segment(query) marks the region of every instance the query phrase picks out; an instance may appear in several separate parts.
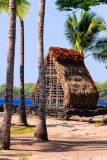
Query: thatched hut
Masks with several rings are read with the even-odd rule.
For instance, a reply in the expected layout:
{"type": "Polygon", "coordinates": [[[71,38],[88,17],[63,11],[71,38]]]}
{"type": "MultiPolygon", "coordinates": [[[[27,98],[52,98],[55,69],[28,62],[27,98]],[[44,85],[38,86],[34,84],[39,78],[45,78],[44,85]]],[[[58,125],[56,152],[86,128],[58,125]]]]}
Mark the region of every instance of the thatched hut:
{"type": "MultiPolygon", "coordinates": [[[[79,52],[72,49],[68,49],[56,47],[51,47],[48,54],[45,59],[45,71],[46,91],[46,107],[64,107],[68,108],[85,109],[93,109],[96,107],[99,96],[95,85],[89,73],[79,52]]],[[[39,80],[37,80],[33,94],[33,100],[35,104],[39,104],[39,80]]]]}

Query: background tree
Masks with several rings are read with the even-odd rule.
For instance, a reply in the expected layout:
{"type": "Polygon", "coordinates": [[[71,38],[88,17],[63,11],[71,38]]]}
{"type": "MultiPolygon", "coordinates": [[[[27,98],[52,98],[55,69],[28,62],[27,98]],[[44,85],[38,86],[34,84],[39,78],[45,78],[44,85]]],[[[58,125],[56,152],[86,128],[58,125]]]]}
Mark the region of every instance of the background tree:
{"type": "Polygon", "coordinates": [[[38,118],[36,128],[34,135],[35,140],[39,140],[46,141],[48,140],[47,131],[46,122],[45,109],[46,105],[45,98],[45,80],[44,63],[44,55],[43,38],[44,21],[45,9],[45,0],[39,0],[38,18],[38,24],[37,37],[37,41],[38,57],[38,61],[39,77],[39,103],[38,114],[38,118]]]}
{"type": "Polygon", "coordinates": [[[107,0],[89,0],[91,1],[86,0],[82,1],[84,0],[56,0],[56,4],[58,9],[61,11],[70,11],[74,9],[82,9],[86,11],[90,9],[90,7],[102,4],[107,4],[107,0]]]}
{"type": "Polygon", "coordinates": [[[6,93],[6,84],[1,84],[0,87],[0,97],[4,97],[6,93]]]}
{"type": "Polygon", "coordinates": [[[10,134],[11,120],[12,106],[13,90],[14,71],[14,65],[15,49],[15,42],[16,26],[16,0],[10,0],[9,3],[9,19],[8,36],[8,47],[7,62],[7,66],[6,83],[6,95],[5,100],[6,104],[4,108],[4,114],[1,128],[2,130],[1,145],[0,147],[3,149],[9,149],[10,147],[10,134]]]}
{"type": "Polygon", "coordinates": [[[82,10],[81,15],[79,23],[75,14],[71,17],[71,16],[66,20],[65,27],[65,34],[68,41],[69,41],[73,48],[79,51],[83,59],[90,55],[90,54],[87,54],[87,51],[90,51],[91,53],[91,55],[93,55],[96,60],[103,61],[103,62],[107,60],[107,37],[100,38],[98,37],[100,32],[103,31],[107,31],[106,23],[105,23],[104,19],[98,16],[93,12],[85,11],[84,13],[82,10]]]}
{"type": "Polygon", "coordinates": [[[15,98],[20,96],[20,88],[19,88],[15,86],[13,86],[13,97],[15,97],[15,98]]]}
{"type": "Polygon", "coordinates": [[[100,97],[107,97],[107,80],[103,82],[97,82],[95,83],[99,92],[100,97]]]}
{"type": "MultiPolygon", "coordinates": [[[[27,98],[31,98],[32,97],[32,93],[34,89],[35,84],[33,83],[27,83],[25,84],[24,85],[24,90],[26,99],[27,98]]],[[[13,86],[13,97],[15,97],[19,98],[20,96],[20,87],[13,86]]],[[[0,97],[3,97],[4,99],[6,92],[6,84],[1,84],[0,87],[0,97]]]]}
{"type": "Polygon", "coordinates": [[[32,96],[32,95],[34,88],[35,84],[33,83],[26,83],[24,86],[25,93],[25,97],[27,97],[31,98],[32,96]]]}

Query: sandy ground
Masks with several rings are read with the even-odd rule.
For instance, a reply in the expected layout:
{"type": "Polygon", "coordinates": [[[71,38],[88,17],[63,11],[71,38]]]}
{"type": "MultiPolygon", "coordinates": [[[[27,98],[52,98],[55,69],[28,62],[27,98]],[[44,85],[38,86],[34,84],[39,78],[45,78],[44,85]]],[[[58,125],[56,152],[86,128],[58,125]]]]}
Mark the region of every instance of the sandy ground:
{"type": "MultiPolygon", "coordinates": [[[[0,153],[0,160],[107,160],[107,125],[105,125],[99,126],[91,123],[91,124],[87,122],[73,121],[72,120],[68,121],[58,120],[51,118],[47,118],[47,125],[48,135],[49,141],[44,143],[38,142],[34,143],[33,140],[33,134],[16,135],[12,135],[11,138],[11,148],[9,151],[1,150],[0,153]]],[[[36,124],[36,118],[34,117],[28,117],[28,122],[31,126],[36,124]]],[[[17,120],[18,118],[17,116],[13,116],[12,121],[12,123],[17,124],[17,120]]],[[[0,118],[0,124],[2,119],[3,118],[0,118]]]]}

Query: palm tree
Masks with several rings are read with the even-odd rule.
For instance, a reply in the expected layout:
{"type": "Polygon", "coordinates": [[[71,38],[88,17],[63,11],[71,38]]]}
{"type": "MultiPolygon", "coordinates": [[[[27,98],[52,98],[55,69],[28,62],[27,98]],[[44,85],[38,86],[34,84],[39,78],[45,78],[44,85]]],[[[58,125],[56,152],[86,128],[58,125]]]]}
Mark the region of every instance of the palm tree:
{"type": "MultiPolygon", "coordinates": [[[[29,14],[30,8],[30,3],[26,0],[16,0],[16,13],[19,18],[20,22],[20,109],[19,120],[18,124],[21,125],[22,125],[26,126],[27,124],[26,114],[25,107],[25,102],[24,87],[24,21],[23,21],[26,15],[27,16],[29,14]]],[[[8,13],[9,9],[9,0],[1,0],[0,3],[0,7],[1,5],[0,9],[1,11],[6,12],[8,13]]]]}
{"type": "Polygon", "coordinates": [[[45,109],[46,104],[45,101],[45,81],[44,64],[44,56],[43,39],[43,35],[44,23],[45,7],[45,0],[40,0],[39,3],[38,18],[38,22],[37,41],[38,57],[38,61],[39,77],[39,101],[38,118],[36,128],[34,135],[35,140],[47,141],[48,140],[46,124],[45,109]]]}
{"type": "Polygon", "coordinates": [[[20,17],[20,111],[18,123],[19,125],[23,125],[26,126],[27,124],[26,112],[25,105],[25,100],[24,85],[24,22],[20,17]]]}
{"type": "Polygon", "coordinates": [[[106,23],[105,23],[104,19],[98,16],[93,12],[85,11],[87,12],[82,11],[81,14],[80,20],[79,23],[75,14],[71,17],[71,16],[66,20],[65,27],[65,35],[68,41],[69,41],[73,48],[79,51],[83,59],[90,55],[93,55],[96,60],[103,61],[103,62],[107,60],[107,37],[100,38],[98,37],[100,32],[103,31],[107,31],[106,23]],[[90,50],[91,54],[87,53],[88,50],[89,52],[90,50]]]}
{"type": "Polygon", "coordinates": [[[12,106],[13,90],[13,86],[14,66],[15,43],[16,25],[16,1],[14,0],[10,0],[9,3],[9,21],[8,38],[8,46],[7,63],[7,68],[6,85],[6,96],[5,98],[6,104],[4,108],[4,113],[3,120],[1,128],[2,128],[1,143],[1,148],[4,149],[9,149],[10,147],[10,134],[11,120],[12,106]]]}
{"type": "Polygon", "coordinates": [[[24,85],[24,23],[23,18],[24,20],[24,15],[27,15],[29,12],[30,3],[28,1],[24,0],[23,0],[20,5],[22,5],[22,11],[18,13],[20,14],[18,14],[20,21],[20,108],[19,121],[19,125],[23,125],[26,126],[27,124],[26,113],[25,104],[25,100],[24,85]]]}

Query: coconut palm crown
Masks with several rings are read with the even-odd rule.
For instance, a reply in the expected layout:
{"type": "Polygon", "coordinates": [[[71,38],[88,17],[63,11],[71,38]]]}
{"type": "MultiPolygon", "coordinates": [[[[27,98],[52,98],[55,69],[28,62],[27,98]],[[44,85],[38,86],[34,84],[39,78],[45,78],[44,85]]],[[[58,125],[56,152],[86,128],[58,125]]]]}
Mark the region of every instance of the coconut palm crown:
{"type": "Polygon", "coordinates": [[[101,33],[103,31],[107,31],[107,27],[105,22],[103,18],[99,16],[96,15],[96,13],[87,11],[82,11],[81,14],[79,23],[76,16],[74,12],[73,16],[69,16],[67,20],[66,19],[65,28],[65,35],[67,39],[70,43],[74,49],[78,50],[83,58],[85,58],[90,55],[93,55],[95,59],[103,62],[107,61],[107,37],[105,37],[99,38],[99,33],[101,33]],[[91,53],[92,54],[87,54],[87,51],[90,51],[91,53]]]}
{"type": "MultiPolygon", "coordinates": [[[[23,19],[27,16],[29,15],[30,6],[31,6],[30,2],[29,2],[26,0],[16,0],[16,7],[17,5],[16,11],[16,15],[22,19],[23,19]]],[[[0,0],[0,11],[3,12],[7,12],[8,14],[9,10],[9,0],[0,0]]]]}

